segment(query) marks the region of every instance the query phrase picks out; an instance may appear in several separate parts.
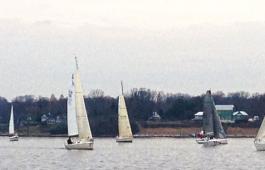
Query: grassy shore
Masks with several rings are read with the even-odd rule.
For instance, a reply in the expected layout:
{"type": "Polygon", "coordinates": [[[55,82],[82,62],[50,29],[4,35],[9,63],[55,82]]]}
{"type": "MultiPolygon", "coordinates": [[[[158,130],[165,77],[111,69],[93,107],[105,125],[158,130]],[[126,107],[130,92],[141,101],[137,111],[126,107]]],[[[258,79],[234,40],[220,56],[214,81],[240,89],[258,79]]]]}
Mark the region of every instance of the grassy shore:
{"type": "MultiPolygon", "coordinates": [[[[147,122],[138,122],[138,130],[135,135],[135,137],[170,137],[181,138],[194,137],[194,134],[200,132],[202,128],[202,122],[187,121],[155,122],[151,122],[145,121],[147,122]]],[[[260,123],[251,123],[231,124],[225,123],[227,124],[223,124],[224,129],[228,137],[255,137],[259,129],[260,123]]],[[[43,126],[39,125],[27,127],[20,127],[18,131],[19,136],[43,137],[67,137],[67,132],[59,133],[53,134],[50,132],[48,127],[43,126]]],[[[109,134],[103,135],[99,135],[93,134],[93,136],[98,137],[115,137],[117,134],[107,135],[109,134]]],[[[7,129],[1,132],[0,131],[0,136],[8,136],[7,129]]]]}
{"type": "MultiPolygon", "coordinates": [[[[201,128],[195,127],[182,127],[172,128],[167,127],[160,128],[162,127],[158,128],[141,128],[139,133],[136,135],[134,136],[139,137],[194,137],[194,134],[201,131],[201,128]]],[[[257,133],[258,129],[259,128],[240,127],[228,127],[226,130],[227,136],[230,137],[255,137],[257,133]]]]}
{"type": "MultiPolygon", "coordinates": [[[[159,137],[164,137],[183,138],[194,137],[194,133],[201,131],[201,128],[195,127],[181,127],[173,128],[167,127],[149,128],[145,128],[141,127],[139,132],[133,136],[137,138],[159,137]]],[[[237,127],[228,127],[226,130],[227,133],[227,137],[234,138],[240,138],[240,137],[244,138],[249,137],[255,137],[257,133],[258,129],[258,128],[237,127]]],[[[67,137],[67,134],[56,134],[42,133],[36,129],[31,129],[30,133],[28,134],[27,135],[27,131],[21,131],[19,132],[19,136],[41,137],[67,137]]],[[[0,136],[8,136],[8,133],[0,133],[0,136]]],[[[95,136],[98,137],[114,137],[112,136],[105,135],[103,136],[95,136]]]]}

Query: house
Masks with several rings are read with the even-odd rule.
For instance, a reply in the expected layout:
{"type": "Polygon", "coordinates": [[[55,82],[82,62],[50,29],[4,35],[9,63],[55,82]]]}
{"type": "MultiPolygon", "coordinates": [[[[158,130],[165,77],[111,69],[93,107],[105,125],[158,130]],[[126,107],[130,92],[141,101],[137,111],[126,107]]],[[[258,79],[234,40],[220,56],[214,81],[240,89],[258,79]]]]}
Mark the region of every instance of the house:
{"type": "Polygon", "coordinates": [[[59,116],[59,115],[55,117],[53,116],[49,113],[46,115],[47,114],[43,114],[41,117],[41,123],[43,124],[52,125],[57,124],[66,123],[66,117],[64,116],[59,116]]]}
{"type": "Polygon", "coordinates": [[[253,118],[249,118],[248,121],[250,122],[254,122],[259,121],[259,116],[254,116],[253,118]]]}
{"type": "Polygon", "coordinates": [[[41,117],[41,123],[43,123],[47,122],[47,121],[49,117],[45,114],[44,113],[41,117]]]}
{"type": "Polygon", "coordinates": [[[253,119],[255,121],[259,121],[259,116],[254,116],[253,119]]]}
{"type": "Polygon", "coordinates": [[[56,119],[52,117],[50,117],[49,119],[48,117],[47,123],[48,125],[52,125],[56,124],[56,119]]]}
{"type": "Polygon", "coordinates": [[[199,111],[201,112],[197,112],[194,116],[193,120],[197,121],[198,120],[203,120],[203,112],[199,111]]]}
{"type": "Polygon", "coordinates": [[[249,117],[247,113],[244,111],[237,111],[233,113],[233,120],[236,122],[247,122],[248,121],[248,117],[249,117]]]}
{"type": "Polygon", "coordinates": [[[222,122],[228,122],[233,121],[233,114],[235,110],[235,109],[234,105],[215,105],[217,113],[218,113],[222,122]]]}
{"type": "MultiPolygon", "coordinates": [[[[234,108],[235,109],[234,105],[215,105],[216,109],[217,112],[220,117],[221,121],[224,122],[231,122],[235,121],[233,119],[234,108]]],[[[194,116],[193,120],[202,120],[203,118],[203,112],[201,111],[194,114],[194,116]]]]}
{"type": "Polygon", "coordinates": [[[152,115],[148,120],[151,121],[157,121],[161,120],[161,119],[160,115],[156,112],[153,112],[152,115]]]}
{"type": "Polygon", "coordinates": [[[66,116],[58,116],[60,115],[56,116],[56,123],[58,124],[62,123],[66,123],[66,116]]]}

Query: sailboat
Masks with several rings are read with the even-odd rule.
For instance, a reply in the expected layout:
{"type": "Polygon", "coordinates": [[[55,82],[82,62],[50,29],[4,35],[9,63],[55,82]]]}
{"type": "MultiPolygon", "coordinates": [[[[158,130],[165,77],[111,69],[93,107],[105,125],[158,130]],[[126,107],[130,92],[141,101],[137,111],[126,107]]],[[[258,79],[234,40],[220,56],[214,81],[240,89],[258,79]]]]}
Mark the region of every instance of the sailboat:
{"type": "Polygon", "coordinates": [[[76,60],[76,70],[72,77],[72,87],[69,91],[67,105],[67,114],[68,130],[68,134],[69,138],[65,142],[65,148],[68,149],[93,150],[93,139],[88,119],[84,100],[79,71],[78,67],[77,58],[75,58],[76,60]]]}
{"type": "Polygon", "coordinates": [[[264,118],[261,125],[257,135],[254,141],[254,144],[258,152],[259,151],[265,151],[265,116],[264,118]]]}
{"type": "Polygon", "coordinates": [[[212,91],[208,90],[204,99],[203,114],[203,133],[205,137],[201,141],[197,141],[197,143],[203,144],[205,146],[215,146],[221,144],[227,144],[228,142],[226,138],[226,135],[223,128],[221,123],[220,118],[216,110],[214,101],[211,95],[211,92],[212,91]]]}
{"type": "Polygon", "coordinates": [[[117,142],[132,142],[133,138],[133,137],[130,124],[127,110],[125,100],[123,94],[123,85],[121,81],[122,95],[120,95],[118,101],[119,99],[118,108],[118,133],[119,133],[116,139],[117,142]]]}
{"type": "Polygon", "coordinates": [[[14,119],[13,106],[11,106],[11,110],[9,124],[9,137],[10,141],[18,141],[19,138],[16,132],[15,133],[14,124],[14,119]]]}

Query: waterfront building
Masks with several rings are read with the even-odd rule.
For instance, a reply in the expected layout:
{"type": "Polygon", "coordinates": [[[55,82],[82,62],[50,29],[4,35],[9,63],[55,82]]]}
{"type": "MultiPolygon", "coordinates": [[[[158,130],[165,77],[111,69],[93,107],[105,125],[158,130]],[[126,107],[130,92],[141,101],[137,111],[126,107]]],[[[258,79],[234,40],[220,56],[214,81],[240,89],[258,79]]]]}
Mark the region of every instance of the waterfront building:
{"type": "Polygon", "coordinates": [[[236,122],[247,122],[249,117],[247,113],[244,111],[237,111],[233,113],[233,120],[236,122]]]}
{"type": "Polygon", "coordinates": [[[219,115],[222,122],[232,122],[233,120],[233,113],[235,112],[235,108],[234,105],[215,105],[217,112],[219,115]]]}
{"type": "MultiPolygon", "coordinates": [[[[215,105],[216,109],[217,112],[220,117],[221,121],[224,122],[232,122],[234,121],[233,116],[234,111],[235,113],[235,109],[234,105],[215,105]]],[[[194,116],[193,120],[202,120],[203,118],[203,113],[204,112],[201,111],[197,112],[194,116]]]]}

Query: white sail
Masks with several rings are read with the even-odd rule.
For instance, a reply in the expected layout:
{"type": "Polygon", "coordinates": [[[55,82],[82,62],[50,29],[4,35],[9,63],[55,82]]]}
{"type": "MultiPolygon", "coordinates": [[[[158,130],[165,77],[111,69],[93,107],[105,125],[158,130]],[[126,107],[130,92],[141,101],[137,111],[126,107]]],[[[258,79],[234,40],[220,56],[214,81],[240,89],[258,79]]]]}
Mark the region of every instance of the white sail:
{"type": "Polygon", "coordinates": [[[68,93],[67,108],[67,122],[68,132],[68,136],[77,136],[78,134],[78,130],[76,117],[75,102],[75,98],[73,77],[72,80],[71,87],[68,93]]]}
{"type": "Polygon", "coordinates": [[[125,100],[123,95],[119,96],[118,113],[118,123],[119,137],[124,138],[132,138],[132,133],[130,124],[127,111],[125,100]]]}
{"type": "Polygon", "coordinates": [[[13,110],[13,106],[11,106],[10,120],[9,123],[9,134],[12,135],[15,133],[14,130],[14,119],[13,110]]]}
{"type": "Polygon", "coordinates": [[[265,140],[265,116],[264,118],[261,125],[257,135],[256,138],[256,139],[265,140]]]}
{"type": "Polygon", "coordinates": [[[81,84],[79,72],[77,67],[77,69],[74,75],[74,79],[75,95],[76,113],[78,128],[79,138],[82,139],[88,139],[86,138],[92,139],[92,135],[88,119],[87,114],[87,113],[84,101],[83,92],[81,84]]]}

